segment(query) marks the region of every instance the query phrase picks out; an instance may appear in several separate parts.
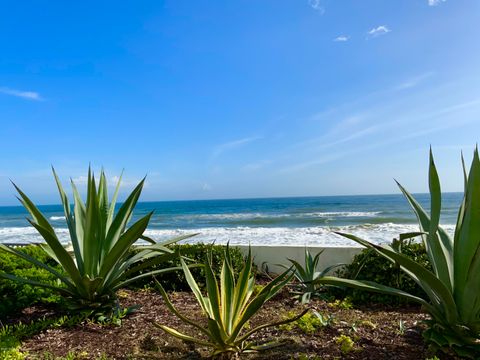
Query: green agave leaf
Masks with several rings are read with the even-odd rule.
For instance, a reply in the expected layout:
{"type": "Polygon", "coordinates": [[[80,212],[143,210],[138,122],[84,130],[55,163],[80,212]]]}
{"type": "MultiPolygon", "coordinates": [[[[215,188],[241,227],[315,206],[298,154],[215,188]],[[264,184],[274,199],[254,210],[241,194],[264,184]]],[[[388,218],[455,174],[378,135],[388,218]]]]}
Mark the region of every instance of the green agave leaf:
{"type": "Polygon", "coordinates": [[[324,251],[323,249],[319,251],[315,256],[313,260],[313,270],[315,270],[317,268],[319,260],[321,255],[322,255],[324,251]]]}
{"type": "Polygon", "coordinates": [[[29,220],[30,224],[37,229],[37,230],[41,235],[55,254],[59,262],[71,278],[77,287],[81,287],[82,278],[72,258],[62,245],[56,236],[54,232],[53,233],[39,224],[29,220]]]}
{"type": "Polygon", "coordinates": [[[438,272],[439,277],[449,288],[453,292],[454,271],[453,258],[453,246],[452,241],[449,236],[448,239],[444,239],[440,238],[437,242],[441,208],[441,191],[439,179],[431,149],[430,150],[429,182],[429,186],[431,198],[431,212],[428,242],[432,245],[432,251],[441,253],[444,257],[445,263],[440,258],[438,272]],[[448,282],[444,281],[448,278],[448,282]]]}
{"type": "Polygon", "coordinates": [[[156,327],[175,337],[188,342],[192,342],[203,346],[214,347],[215,345],[206,341],[201,340],[185,334],[181,333],[176,330],[166,326],[155,323],[153,323],[156,327]]]}
{"type": "MultiPolygon", "coordinates": [[[[125,278],[132,274],[144,269],[151,268],[155,266],[177,258],[179,254],[173,253],[167,253],[161,254],[158,252],[146,251],[142,251],[121,264],[120,270],[125,278]],[[140,264],[134,265],[139,262],[140,264]]],[[[202,264],[197,266],[203,266],[202,264]]]]}
{"type": "Polygon", "coordinates": [[[289,282],[290,282],[293,277],[294,273],[292,272],[293,267],[291,267],[281,274],[279,275],[273,280],[265,286],[259,294],[260,295],[264,294],[262,293],[267,293],[267,301],[277,294],[279,290],[280,290],[289,282]]]}
{"type": "Polygon", "coordinates": [[[105,251],[108,252],[116,243],[124,231],[139,197],[144,185],[145,177],[137,186],[122,205],[113,220],[109,228],[105,241],[105,251]]]}
{"type": "MultiPolygon", "coordinates": [[[[306,265],[306,269],[303,268],[301,264],[293,259],[289,259],[291,258],[287,259],[295,266],[295,271],[298,275],[298,278],[301,279],[302,282],[305,282],[313,279],[312,277],[308,275],[308,270],[306,265]]],[[[284,268],[288,269],[287,265],[286,267],[285,265],[284,268]]]]}
{"type": "Polygon", "coordinates": [[[84,275],[85,273],[83,262],[84,256],[84,229],[86,225],[86,212],[85,205],[82,200],[80,196],[77,188],[72,179],[71,181],[71,185],[74,197],[74,208],[75,230],[75,236],[78,242],[80,256],[76,259],[82,263],[82,267],[81,274],[84,275]]]}
{"type": "Polygon", "coordinates": [[[196,328],[209,337],[210,335],[209,331],[205,329],[196,322],[188,318],[180,313],[171,302],[166,291],[164,289],[162,285],[155,279],[156,287],[158,291],[159,291],[167,306],[173,313],[183,321],[188,324],[196,328]]]}
{"type": "Polygon", "coordinates": [[[461,314],[462,320],[468,323],[477,322],[480,316],[480,296],[479,292],[480,276],[480,172],[480,162],[478,154],[478,150],[475,150],[474,156],[468,177],[465,198],[465,207],[463,210],[463,216],[456,235],[455,242],[455,296],[461,314]]]}
{"type": "Polygon", "coordinates": [[[251,330],[244,335],[239,339],[238,338],[237,342],[243,342],[255,333],[266,328],[280,326],[297,320],[304,316],[310,309],[306,308],[308,309],[305,309],[300,313],[290,318],[275,322],[273,322],[261,325],[251,330]]]}
{"type": "Polygon", "coordinates": [[[204,297],[203,296],[198,285],[192,275],[188,267],[182,258],[180,258],[181,265],[190,288],[194,294],[202,308],[202,310],[206,313],[211,317],[213,316],[213,315],[209,313],[209,310],[204,297]]]}
{"type": "Polygon", "coordinates": [[[209,337],[215,345],[216,348],[219,348],[223,349],[229,346],[227,344],[225,341],[227,337],[224,330],[223,330],[221,321],[218,321],[209,317],[208,316],[208,321],[209,337]]]}
{"type": "Polygon", "coordinates": [[[242,312],[238,317],[232,332],[226,342],[229,343],[234,342],[243,328],[247,321],[249,321],[253,315],[255,315],[267,300],[269,293],[267,292],[262,293],[264,294],[260,293],[246,306],[242,312]]]}
{"type": "Polygon", "coordinates": [[[231,341],[237,337],[245,324],[252,316],[256,314],[263,304],[275,295],[286,283],[290,281],[293,276],[293,274],[290,268],[266,285],[254,299],[247,305],[243,305],[242,308],[244,308],[238,316],[238,320],[236,321],[235,326],[231,335],[228,342],[231,341]]]}
{"type": "Polygon", "coordinates": [[[19,200],[29,213],[32,217],[34,222],[38,224],[51,233],[55,233],[51,225],[43,215],[28,197],[21,190],[16,184],[12,182],[13,185],[19,194],[20,196],[19,200]]]}
{"type": "MultiPolygon", "coordinates": [[[[440,227],[438,227],[438,234],[435,233],[433,236],[428,236],[428,240],[424,241],[431,263],[442,282],[446,284],[452,292],[452,275],[453,268],[451,269],[448,264],[452,261],[449,260],[453,255],[453,242],[446,232],[440,227]]],[[[416,215],[422,231],[425,232],[430,233],[430,219],[426,212],[410,193],[397,182],[398,186],[405,196],[410,204],[416,215]]]]}
{"type": "Polygon", "coordinates": [[[101,172],[98,189],[97,195],[98,221],[97,237],[99,242],[98,247],[99,245],[100,251],[99,262],[101,262],[102,258],[105,254],[105,243],[104,245],[107,229],[107,225],[109,209],[109,205],[107,183],[106,177],[104,172],[102,168],[101,172]]]}
{"type": "Polygon", "coordinates": [[[405,256],[387,248],[373,244],[367,241],[352,235],[336,232],[337,234],[350,239],[366,247],[371,248],[387,258],[400,264],[402,270],[414,279],[419,284],[439,310],[437,312],[443,313],[449,322],[456,322],[458,315],[456,305],[452,294],[446,285],[432,273],[414,261],[405,256]]]}
{"type": "Polygon", "coordinates": [[[410,294],[406,292],[401,290],[376,283],[371,281],[361,280],[356,280],[340,278],[331,276],[326,276],[321,278],[316,281],[322,284],[348,287],[374,292],[380,293],[388,295],[400,296],[421,304],[429,310],[435,310],[428,302],[421,298],[410,294]]]}
{"type": "Polygon", "coordinates": [[[222,266],[220,278],[221,288],[221,300],[222,322],[226,333],[229,334],[231,333],[233,326],[232,317],[234,309],[235,284],[234,280],[233,271],[228,261],[225,260],[222,266]]]}
{"type": "Polygon", "coordinates": [[[314,277],[315,280],[317,277],[321,277],[326,275],[334,269],[340,267],[348,265],[345,263],[338,263],[340,264],[335,264],[328,266],[325,268],[314,277]]]}
{"type": "Polygon", "coordinates": [[[250,246],[244,268],[241,271],[239,275],[238,280],[235,287],[233,304],[234,304],[232,319],[233,322],[232,327],[237,325],[235,324],[240,320],[240,315],[246,303],[248,302],[250,295],[253,291],[253,283],[250,279],[253,261],[250,246]]]}
{"type": "MultiPolygon", "coordinates": [[[[84,247],[83,251],[84,255],[84,260],[85,274],[93,278],[98,274],[98,267],[100,260],[99,256],[100,242],[98,230],[100,226],[99,215],[100,211],[98,207],[96,188],[94,175],[89,167],[88,175],[87,188],[86,217],[86,221],[84,231],[84,247]]],[[[100,277],[106,277],[103,273],[100,277]]]]}
{"type": "Polygon", "coordinates": [[[52,165],[52,170],[59,193],[63,206],[66,220],[69,231],[71,242],[73,247],[77,265],[80,273],[84,273],[82,254],[77,236],[76,230],[75,219],[72,214],[69,201],[67,196],[59,179],[55,170],[52,165]]]}
{"type": "Polygon", "coordinates": [[[127,253],[133,243],[142,235],[146,228],[153,213],[151,212],[140,219],[136,222],[124,233],[120,237],[113,247],[108,253],[102,265],[100,270],[99,277],[106,277],[114,267],[117,262],[127,253]]]}

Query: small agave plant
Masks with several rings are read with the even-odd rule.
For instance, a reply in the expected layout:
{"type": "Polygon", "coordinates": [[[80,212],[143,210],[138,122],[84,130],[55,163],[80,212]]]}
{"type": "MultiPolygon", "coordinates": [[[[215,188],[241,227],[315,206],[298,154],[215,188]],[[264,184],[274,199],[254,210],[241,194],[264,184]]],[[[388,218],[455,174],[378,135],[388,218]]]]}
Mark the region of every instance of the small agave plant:
{"type": "MultiPolygon", "coordinates": [[[[302,304],[309,303],[312,296],[313,296],[319,291],[319,284],[314,281],[325,276],[335,268],[346,264],[336,264],[326,267],[319,271],[318,264],[321,256],[324,250],[320,250],[314,257],[306,247],[305,250],[305,255],[304,266],[295,260],[293,259],[288,259],[293,265],[294,276],[300,284],[300,290],[294,293],[296,298],[300,300],[302,304]]],[[[284,264],[280,266],[287,268],[284,264]]]]}
{"type": "Polygon", "coordinates": [[[245,265],[236,280],[232,268],[229,249],[227,245],[219,283],[212,269],[211,254],[205,265],[207,295],[204,296],[183,259],[180,260],[188,283],[200,306],[207,318],[207,327],[201,326],[198,322],[188,318],[180,313],[170,301],[166,292],[157,281],[158,288],[165,301],[168,308],[184,322],[199,331],[202,337],[196,337],[185,334],[167,326],[154,323],[154,325],[171,335],[182,340],[213,348],[212,357],[227,357],[245,352],[251,352],[264,350],[281,344],[277,342],[271,342],[261,345],[257,345],[248,341],[251,336],[257,332],[268,327],[279,326],[297,320],[306,313],[308,309],[295,317],[277,322],[264,324],[249,330],[248,322],[260,309],[263,305],[283,288],[291,279],[293,275],[289,269],[267,284],[257,295],[253,297],[255,282],[252,272],[252,258],[250,250],[245,265]]]}
{"type": "Polygon", "coordinates": [[[13,254],[47,271],[57,277],[60,283],[58,286],[39,282],[0,272],[0,277],[23,283],[55,290],[66,298],[72,310],[94,310],[102,313],[116,310],[116,290],[140,278],[180,268],[168,268],[131,276],[139,270],[146,268],[151,264],[171,259],[178,256],[165,246],[183,238],[177,238],[165,243],[157,243],[143,235],[152,213],[146,215],[128,227],[134,209],[143,187],[144,180],[142,180],[115,213],[115,207],[121,179],[118,182],[111,203],[107,193],[107,180],[102,170],[97,188],[94,175],[89,168],[87,190],[87,202],[83,202],[72,180],[74,204],[72,208],[55,171],[53,171],[61,199],[73,249],[72,255],[59,240],[53,228],[46,218],[26,195],[14,184],[19,194],[19,199],[31,216],[30,223],[43,237],[45,244],[40,245],[45,252],[62,266],[63,272],[58,271],[15,248],[0,244],[0,250],[13,254]],[[151,244],[147,246],[140,246],[136,252],[130,251],[133,244],[140,239],[148,240],[151,244]]]}
{"type": "Polygon", "coordinates": [[[430,215],[404,187],[398,185],[417,216],[426,249],[433,271],[428,269],[405,256],[398,249],[388,245],[376,245],[353,235],[341,233],[339,234],[375,251],[396,264],[424,290],[429,299],[424,299],[394,288],[372,282],[328,277],[318,279],[318,283],[346,286],[393,295],[402,296],[422,304],[423,308],[431,315],[431,320],[427,322],[428,328],[424,333],[425,339],[430,343],[445,350],[452,349],[459,355],[477,359],[480,358],[480,160],[477,148],[475,149],[472,163],[468,175],[463,161],[465,192],[460,208],[453,238],[439,225],[441,210],[441,188],[432,153],[430,151],[429,184],[431,198],[430,205],[430,215]]]}

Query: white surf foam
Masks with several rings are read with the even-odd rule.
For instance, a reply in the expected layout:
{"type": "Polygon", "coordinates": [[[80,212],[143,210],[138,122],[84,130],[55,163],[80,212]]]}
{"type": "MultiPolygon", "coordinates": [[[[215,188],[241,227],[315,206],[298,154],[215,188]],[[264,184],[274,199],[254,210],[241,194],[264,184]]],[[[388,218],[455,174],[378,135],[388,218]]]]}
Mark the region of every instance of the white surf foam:
{"type": "MultiPolygon", "coordinates": [[[[310,227],[298,228],[276,227],[227,227],[191,229],[187,230],[183,229],[162,230],[156,229],[150,229],[146,231],[147,235],[159,241],[169,239],[177,236],[194,233],[200,234],[184,242],[193,243],[198,242],[224,244],[228,243],[236,245],[291,245],[302,246],[306,245],[313,246],[358,246],[356,243],[333,233],[334,230],[352,234],[378,244],[390,242],[401,233],[418,231],[418,226],[413,224],[401,224],[385,223],[383,224],[370,224],[329,227],[310,227]]],[[[33,227],[11,227],[9,228],[0,228],[0,243],[28,243],[43,242],[42,238],[33,227]]],[[[68,243],[69,239],[68,230],[64,228],[56,229],[57,237],[64,243],[68,243]]],[[[454,225],[444,225],[443,227],[452,235],[454,231],[454,225]]]]}
{"type": "Polygon", "coordinates": [[[260,213],[233,213],[211,214],[193,214],[176,216],[177,219],[193,219],[216,220],[246,220],[250,219],[273,218],[313,218],[318,217],[322,218],[353,217],[376,217],[381,213],[380,211],[368,212],[357,212],[353,211],[351,212],[346,211],[342,212],[319,212],[297,213],[284,214],[260,213]]]}
{"type": "Polygon", "coordinates": [[[65,220],[65,216],[50,216],[49,219],[53,221],[61,220],[65,220]]]}

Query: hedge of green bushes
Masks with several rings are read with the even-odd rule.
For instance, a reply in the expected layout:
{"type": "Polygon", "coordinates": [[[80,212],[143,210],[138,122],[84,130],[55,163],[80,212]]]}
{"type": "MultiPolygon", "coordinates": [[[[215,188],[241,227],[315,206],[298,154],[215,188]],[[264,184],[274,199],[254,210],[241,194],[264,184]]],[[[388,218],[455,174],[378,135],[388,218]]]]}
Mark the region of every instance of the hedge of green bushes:
{"type": "MultiPolygon", "coordinates": [[[[0,278],[0,319],[17,310],[39,303],[53,303],[60,301],[60,296],[47,289],[25,285],[12,281],[0,278]]],[[[52,284],[57,284],[57,279],[45,270],[41,269],[18,257],[4,252],[0,252],[0,271],[21,277],[52,284]]],[[[38,246],[30,245],[22,248],[22,251],[44,263],[54,267],[58,271],[62,274],[62,268],[52,259],[38,246]]]]}
{"type": "MultiPolygon", "coordinates": [[[[0,279],[0,319],[4,318],[10,313],[38,303],[58,303],[62,297],[47,289],[21,284],[10,280],[0,279]]],[[[28,262],[5,252],[0,252],[0,271],[14,275],[57,285],[57,280],[48,272],[34,266],[28,262]]],[[[219,272],[223,258],[224,247],[219,245],[213,246],[202,244],[192,245],[174,245],[170,247],[190,259],[195,263],[204,263],[206,259],[207,249],[212,248],[212,260],[215,271],[219,272]]],[[[158,276],[157,278],[167,290],[181,291],[190,289],[182,271],[176,271],[158,276]]],[[[30,245],[21,248],[22,251],[53,267],[62,274],[62,268],[39,247],[34,245],[30,245]]],[[[239,272],[244,262],[243,254],[236,248],[232,248],[231,253],[234,270],[239,272]]],[[[145,278],[131,284],[130,288],[137,288],[154,287],[153,278],[145,278]]],[[[198,279],[205,279],[203,267],[192,268],[192,274],[198,279]]],[[[156,265],[156,269],[179,265],[178,259],[156,265]]],[[[142,270],[147,272],[153,268],[142,270]]]]}
{"type": "MultiPolygon", "coordinates": [[[[373,281],[383,285],[394,287],[405,291],[413,295],[426,298],[424,291],[409,277],[403,272],[393,263],[371,249],[365,249],[355,256],[351,264],[347,265],[341,270],[337,272],[337,275],[344,278],[373,281]]],[[[407,300],[399,297],[352,289],[349,288],[342,291],[334,291],[335,295],[348,296],[354,304],[377,303],[396,305],[407,303],[407,300]]],[[[432,269],[423,243],[412,243],[403,246],[402,253],[423,266],[432,269]]]]}

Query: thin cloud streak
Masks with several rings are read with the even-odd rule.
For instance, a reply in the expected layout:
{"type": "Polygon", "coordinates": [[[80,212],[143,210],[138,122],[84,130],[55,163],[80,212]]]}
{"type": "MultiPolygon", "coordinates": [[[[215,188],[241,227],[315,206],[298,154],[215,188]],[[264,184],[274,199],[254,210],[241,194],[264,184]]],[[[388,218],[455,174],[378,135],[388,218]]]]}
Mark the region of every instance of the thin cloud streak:
{"type": "Polygon", "coordinates": [[[229,142],[218,145],[214,150],[212,156],[213,159],[217,158],[226,152],[240,147],[257,140],[261,139],[261,137],[257,136],[253,137],[248,137],[231,141],[229,142]]]}
{"type": "MultiPolygon", "coordinates": [[[[307,161],[282,168],[277,172],[280,174],[289,173],[304,169],[312,166],[325,164],[345,157],[349,155],[356,154],[363,151],[370,150],[398,143],[415,138],[434,133],[460,127],[475,122],[471,119],[457,122],[447,122],[437,126],[424,129],[391,138],[387,140],[369,144],[369,145],[352,148],[350,150],[342,152],[333,152],[313,160],[307,161]]],[[[478,98],[473,100],[450,106],[440,110],[419,117],[410,121],[406,122],[399,120],[387,124],[384,129],[388,130],[390,128],[394,129],[394,127],[402,123],[406,124],[412,122],[420,123],[424,120],[431,118],[434,118],[472,107],[476,105],[480,105],[480,98],[478,98]]]]}
{"type": "Polygon", "coordinates": [[[409,79],[395,87],[394,90],[403,90],[415,87],[420,84],[425,80],[433,76],[434,74],[435,73],[430,71],[418,76],[409,79]]]}
{"type": "Polygon", "coordinates": [[[6,87],[0,87],[0,93],[7,95],[18,97],[30,100],[38,101],[42,101],[43,100],[39,93],[31,91],[25,91],[13,89],[6,87]]]}

